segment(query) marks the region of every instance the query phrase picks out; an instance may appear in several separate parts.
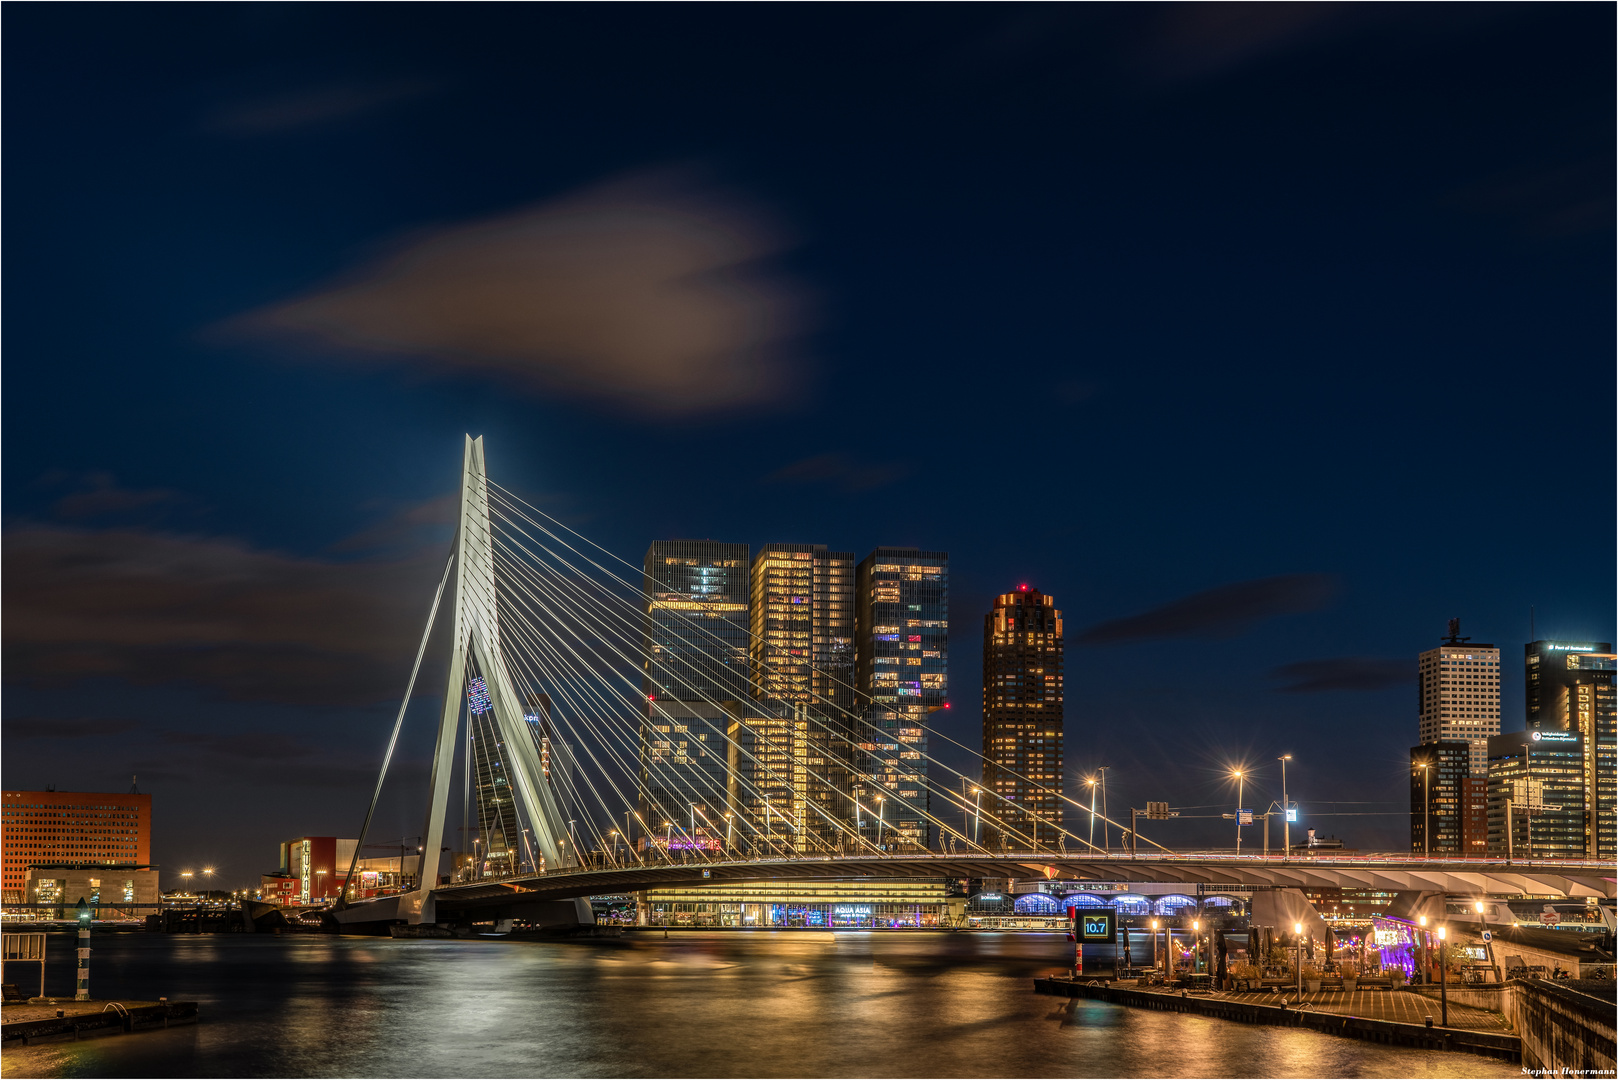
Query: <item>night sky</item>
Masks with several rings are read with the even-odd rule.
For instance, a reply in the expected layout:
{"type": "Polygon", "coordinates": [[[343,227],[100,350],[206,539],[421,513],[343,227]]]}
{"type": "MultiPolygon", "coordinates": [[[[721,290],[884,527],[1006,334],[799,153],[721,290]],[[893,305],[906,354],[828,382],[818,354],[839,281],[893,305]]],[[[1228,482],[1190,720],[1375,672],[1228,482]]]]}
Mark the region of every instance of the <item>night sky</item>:
{"type": "MultiPolygon", "coordinates": [[[[1609,5],[1138,6],[116,5],[10,5],[5,9],[4,786],[152,792],[156,860],[166,872],[217,864],[223,886],[255,883],[284,838],[356,834],[446,546],[464,432],[485,435],[492,477],[633,562],[661,537],[942,548],[952,557],[951,710],[942,732],[978,745],[982,619],[993,595],[1026,582],[1054,595],[1067,623],[1067,772],[1108,765],[1113,816],[1158,798],[1211,815],[1234,807],[1230,765],[1259,768],[1257,807],[1280,795],[1274,757],[1293,753],[1287,780],[1309,823],[1365,849],[1408,844],[1408,748],[1416,741],[1415,654],[1438,643],[1448,618],[1503,650],[1505,729],[1523,727],[1521,655],[1533,606],[1539,636],[1613,640],[1613,8],[1609,5]]],[[[417,700],[373,840],[417,833],[436,700],[417,700]]],[[[1167,843],[1230,843],[1225,822],[1189,818],[1153,833],[1167,843]]]]}

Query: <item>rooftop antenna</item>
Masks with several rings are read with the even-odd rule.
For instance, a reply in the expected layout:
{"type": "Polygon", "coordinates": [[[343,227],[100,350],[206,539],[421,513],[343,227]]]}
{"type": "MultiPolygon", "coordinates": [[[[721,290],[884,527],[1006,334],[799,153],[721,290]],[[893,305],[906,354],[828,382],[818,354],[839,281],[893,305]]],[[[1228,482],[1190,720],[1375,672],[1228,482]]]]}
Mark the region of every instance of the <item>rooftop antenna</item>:
{"type": "Polygon", "coordinates": [[[138,776],[133,774],[132,775],[132,782],[130,790],[130,794],[138,794],[138,788],[137,784],[138,776]]]}
{"type": "Polygon", "coordinates": [[[1446,644],[1453,645],[1458,645],[1471,639],[1468,637],[1463,637],[1459,635],[1460,625],[1460,618],[1452,618],[1448,620],[1448,635],[1447,639],[1442,639],[1446,644]]]}
{"type": "Polygon", "coordinates": [[[1535,629],[1535,610],[1534,605],[1530,605],[1530,641],[1537,640],[1535,629]]]}

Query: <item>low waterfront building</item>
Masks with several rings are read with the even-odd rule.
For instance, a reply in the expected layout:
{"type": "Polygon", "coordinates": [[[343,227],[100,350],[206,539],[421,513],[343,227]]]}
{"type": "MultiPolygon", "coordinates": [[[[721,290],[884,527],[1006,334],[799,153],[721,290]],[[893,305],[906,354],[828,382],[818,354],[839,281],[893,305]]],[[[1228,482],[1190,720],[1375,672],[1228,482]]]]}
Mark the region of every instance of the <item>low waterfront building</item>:
{"type": "Polygon", "coordinates": [[[949,927],[958,924],[964,914],[966,898],[949,896],[952,891],[945,879],[853,879],[804,882],[767,882],[650,890],[639,894],[637,923],[646,926],[691,927],[865,929],[949,927]]]}
{"type": "Polygon", "coordinates": [[[95,919],[114,920],[140,918],[161,902],[159,871],[148,867],[101,867],[75,864],[29,866],[26,872],[22,891],[27,898],[26,903],[49,906],[33,908],[35,918],[74,918],[76,908],[81,899],[90,905],[95,919]]]}

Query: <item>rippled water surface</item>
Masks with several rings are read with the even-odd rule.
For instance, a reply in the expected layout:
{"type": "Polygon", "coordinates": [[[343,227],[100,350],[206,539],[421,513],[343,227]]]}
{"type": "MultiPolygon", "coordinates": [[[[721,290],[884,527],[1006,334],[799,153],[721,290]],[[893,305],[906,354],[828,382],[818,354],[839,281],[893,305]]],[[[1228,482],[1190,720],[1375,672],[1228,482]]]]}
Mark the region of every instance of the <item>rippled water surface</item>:
{"type": "MultiPolygon", "coordinates": [[[[1492,1059],[1388,1047],[1325,1035],[1034,995],[1031,979],[1061,968],[1068,945],[1060,934],[710,933],[651,933],[586,942],[421,941],[321,936],[98,935],[92,969],[95,996],[200,1001],[202,1023],[161,1031],[5,1050],[4,1076],[208,1077],[359,1076],[519,1077],[526,1076],[1500,1077],[1520,1075],[1520,1067],[1492,1059]]],[[[52,990],[71,994],[71,940],[53,936],[52,990]]]]}

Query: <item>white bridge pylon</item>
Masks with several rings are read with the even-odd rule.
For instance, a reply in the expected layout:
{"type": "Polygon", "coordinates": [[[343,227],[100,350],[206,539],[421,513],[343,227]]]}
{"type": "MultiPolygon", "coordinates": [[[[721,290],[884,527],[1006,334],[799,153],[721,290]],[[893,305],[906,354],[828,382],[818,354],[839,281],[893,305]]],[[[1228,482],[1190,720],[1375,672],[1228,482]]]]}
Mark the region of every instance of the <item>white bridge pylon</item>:
{"type": "Polygon", "coordinates": [[[486,682],[500,740],[502,761],[532,829],[533,842],[547,869],[573,865],[576,856],[565,842],[567,834],[564,815],[544,772],[542,762],[501,649],[483,438],[467,436],[465,441],[459,518],[455,549],[455,603],[448,675],[429,783],[430,792],[417,891],[404,897],[399,913],[412,923],[437,921],[432,892],[439,884],[453,767],[465,705],[467,659],[470,654],[486,682]]]}

